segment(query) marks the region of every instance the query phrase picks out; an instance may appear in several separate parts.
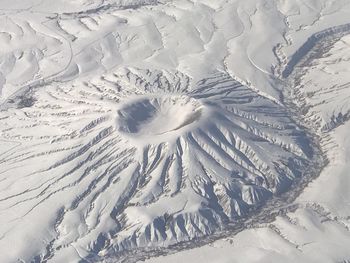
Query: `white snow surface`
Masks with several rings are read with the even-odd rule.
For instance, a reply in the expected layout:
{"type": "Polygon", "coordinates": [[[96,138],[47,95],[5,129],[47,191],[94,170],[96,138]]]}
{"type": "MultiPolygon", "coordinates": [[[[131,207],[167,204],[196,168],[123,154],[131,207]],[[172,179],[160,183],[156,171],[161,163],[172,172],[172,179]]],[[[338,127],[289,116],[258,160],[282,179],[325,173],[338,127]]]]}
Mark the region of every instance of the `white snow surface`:
{"type": "Polygon", "coordinates": [[[291,88],[288,92],[292,93],[293,101],[302,109],[306,122],[319,134],[321,146],[329,161],[318,178],[308,185],[303,192],[292,204],[293,210],[279,216],[271,223],[258,224],[233,236],[227,236],[208,245],[170,255],[147,260],[146,263],[173,262],[284,262],[348,262],[350,258],[350,243],[349,220],[350,216],[349,173],[350,168],[349,151],[350,147],[349,132],[350,127],[349,118],[349,56],[350,52],[349,35],[335,38],[331,37],[317,44],[315,48],[303,58],[292,73],[291,88]]]}
{"type": "Polygon", "coordinates": [[[227,0],[175,1],[135,0],[1,0],[0,8],[0,262],[131,262],[162,254],[169,255],[152,258],[146,262],[342,262],[350,261],[350,228],[349,162],[350,76],[349,72],[350,50],[350,2],[346,0],[227,0]],[[322,159],[325,166],[320,175],[304,188],[304,184],[319,171],[322,159]],[[249,224],[256,214],[261,216],[263,222],[249,224]],[[193,249],[175,253],[181,247],[193,249]]]}

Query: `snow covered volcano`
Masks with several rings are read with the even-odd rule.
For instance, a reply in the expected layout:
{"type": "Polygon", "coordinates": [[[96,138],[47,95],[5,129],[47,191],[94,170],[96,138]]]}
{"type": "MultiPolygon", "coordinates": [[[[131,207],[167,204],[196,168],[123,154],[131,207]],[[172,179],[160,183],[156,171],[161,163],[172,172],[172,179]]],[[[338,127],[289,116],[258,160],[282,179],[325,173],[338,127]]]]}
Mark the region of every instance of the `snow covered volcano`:
{"type": "MultiPolygon", "coordinates": [[[[3,187],[0,198],[1,209],[0,220],[9,231],[5,242],[16,240],[19,232],[29,237],[35,237],[30,249],[20,242],[18,246],[24,259],[30,260],[35,256],[42,259],[92,258],[109,255],[134,248],[165,246],[209,234],[223,227],[225,223],[240,218],[280,192],[288,190],[292,183],[302,176],[302,172],[308,163],[307,158],[310,153],[310,146],[303,131],[292,121],[287,111],[281,106],[270,100],[259,95],[222,72],[214,72],[207,78],[197,81],[177,71],[144,70],[131,68],[126,68],[86,81],[75,81],[70,84],[44,86],[32,94],[33,106],[20,109],[9,109],[1,112],[0,123],[2,138],[6,139],[7,151],[0,156],[3,169],[0,176],[3,187]],[[39,221],[34,225],[29,222],[39,221]]],[[[15,258],[17,254],[8,249],[6,258],[15,258]]]]}

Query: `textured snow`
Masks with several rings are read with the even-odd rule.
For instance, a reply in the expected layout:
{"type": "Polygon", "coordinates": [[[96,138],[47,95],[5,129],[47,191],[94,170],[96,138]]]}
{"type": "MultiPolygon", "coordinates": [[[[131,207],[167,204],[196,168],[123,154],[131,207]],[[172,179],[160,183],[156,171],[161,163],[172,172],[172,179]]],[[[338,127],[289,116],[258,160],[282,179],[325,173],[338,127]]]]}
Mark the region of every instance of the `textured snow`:
{"type": "Polygon", "coordinates": [[[253,0],[208,1],[88,0],[2,0],[0,7],[0,262],[61,262],[134,261],[201,245],[205,246],[149,260],[153,262],[282,262],[345,262],[350,259],[348,155],[349,99],[350,5],[349,1],[253,0]],[[320,173],[320,165],[326,165],[319,176],[304,189],[306,183],[320,173]]]}
{"type": "Polygon", "coordinates": [[[292,204],[293,209],[278,217],[270,223],[258,224],[234,236],[221,239],[203,247],[181,252],[175,254],[145,261],[154,263],[161,262],[260,262],[348,262],[350,258],[349,248],[350,244],[349,222],[350,210],[349,181],[349,151],[350,147],[348,114],[349,110],[349,88],[350,75],[348,71],[349,59],[349,36],[332,36],[324,39],[315,45],[312,50],[301,59],[300,63],[296,65],[290,81],[292,89],[290,91],[294,102],[301,108],[307,122],[319,135],[322,148],[326,155],[329,162],[325,167],[318,178],[312,182],[292,204]]]}
{"type": "Polygon", "coordinates": [[[146,72],[138,70],[124,69],[84,83],[79,82],[49,85],[35,91],[35,103],[31,106],[3,111],[1,115],[2,137],[9,141],[19,141],[20,145],[2,157],[3,169],[1,176],[3,188],[1,194],[2,206],[5,212],[1,216],[1,221],[5,222],[6,240],[17,238],[20,233],[41,239],[47,237],[47,233],[39,230],[45,227],[52,237],[51,249],[58,250],[55,254],[69,253],[72,243],[87,248],[87,257],[104,249],[99,237],[108,240],[108,250],[121,250],[152,245],[168,245],[209,234],[223,226],[225,222],[246,215],[251,207],[262,205],[273,194],[287,190],[293,181],[301,176],[303,167],[308,164],[307,157],[310,147],[304,139],[305,134],[292,122],[284,108],[243,86],[226,74],[218,73],[207,79],[193,83],[190,78],[177,72],[146,72]],[[47,214],[40,223],[28,228],[22,228],[43,213],[47,214]]]}

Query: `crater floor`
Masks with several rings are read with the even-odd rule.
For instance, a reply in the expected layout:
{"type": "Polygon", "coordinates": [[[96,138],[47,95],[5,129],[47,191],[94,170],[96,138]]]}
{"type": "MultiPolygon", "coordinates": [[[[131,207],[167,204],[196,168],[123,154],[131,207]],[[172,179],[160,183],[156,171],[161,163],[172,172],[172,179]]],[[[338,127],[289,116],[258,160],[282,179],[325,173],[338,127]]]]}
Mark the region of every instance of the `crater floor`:
{"type": "Polygon", "coordinates": [[[119,126],[119,131],[131,134],[138,139],[145,139],[144,137],[158,138],[162,135],[174,132],[178,130],[185,129],[209,116],[204,116],[205,106],[199,102],[192,98],[184,95],[174,96],[164,94],[160,96],[136,98],[124,104],[118,111],[117,126],[119,126]]]}

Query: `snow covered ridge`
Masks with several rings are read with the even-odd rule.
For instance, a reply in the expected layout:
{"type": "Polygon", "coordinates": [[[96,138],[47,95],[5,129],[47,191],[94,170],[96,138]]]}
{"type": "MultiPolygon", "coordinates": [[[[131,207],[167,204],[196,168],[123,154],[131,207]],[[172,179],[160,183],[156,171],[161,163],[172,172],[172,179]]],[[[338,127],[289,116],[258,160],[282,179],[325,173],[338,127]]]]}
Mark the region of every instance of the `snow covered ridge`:
{"type": "Polygon", "coordinates": [[[71,84],[52,85],[39,90],[34,94],[35,101],[32,106],[1,112],[2,138],[17,144],[2,155],[2,163],[7,169],[1,173],[2,183],[11,186],[1,191],[1,204],[7,213],[2,215],[1,221],[6,223],[6,228],[12,229],[7,235],[7,239],[16,238],[18,231],[48,239],[47,254],[38,251],[41,259],[70,255],[75,244],[84,249],[78,253],[85,257],[108,254],[135,248],[153,246],[164,246],[210,234],[224,226],[226,222],[245,216],[252,208],[262,205],[275,194],[287,190],[294,180],[298,179],[307,165],[310,149],[303,132],[291,121],[285,109],[243,86],[224,73],[217,72],[210,77],[197,82],[178,72],[167,72],[130,69],[124,69],[87,82],[76,81],[71,84]],[[45,210],[46,216],[36,225],[27,229],[20,227],[37,219],[45,210]]]}
{"type": "MultiPolygon", "coordinates": [[[[304,188],[300,196],[288,205],[293,209],[279,210],[279,215],[273,220],[267,223],[258,221],[255,226],[251,226],[236,235],[233,233],[201,247],[188,250],[183,246],[184,251],[172,254],[178,250],[167,250],[162,257],[146,259],[146,263],[167,262],[191,262],[195,263],[208,262],[254,262],[258,263],[265,262],[315,262],[319,263],[340,262],[349,262],[350,256],[350,194],[349,190],[350,184],[349,176],[350,144],[349,134],[350,124],[349,120],[350,72],[349,64],[350,58],[350,35],[340,36],[336,34],[324,38],[316,43],[312,49],[298,62],[289,78],[289,83],[285,91],[291,93],[290,99],[294,102],[303,113],[305,123],[319,134],[322,150],[327,157],[328,162],[317,179],[304,188]]],[[[148,258],[146,254],[141,258],[148,258]]]]}
{"type": "MultiPolygon", "coordinates": [[[[70,262],[103,260],[107,257],[119,257],[134,249],[148,249],[167,246],[209,235],[249,215],[284,191],[294,192],[298,182],[303,181],[314,156],[314,145],[303,128],[294,122],[290,110],[280,99],[279,88],[284,84],[272,71],[289,62],[312,34],[349,21],[338,14],[347,10],[349,3],[342,1],[316,1],[312,2],[263,0],[251,1],[65,1],[42,0],[20,1],[1,1],[0,108],[0,261],[70,262]]],[[[301,62],[297,59],[292,68],[301,62]]]]}
{"type": "Polygon", "coordinates": [[[333,25],[339,25],[349,23],[345,15],[350,4],[346,1],[316,1],[309,3],[298,1],[265,0],[261,1],[189,1],[184,0],[170,1],[131,1],[111,0],[97,1],[77,0],[73,1],[57,0],[3,0],[0,4],[2,12],[0,19],[1,58],[0,77],[0,103],[23,88],[53,81],[71,80],[85,76],[99,74],[120,66],[128,66],[146,68],[175,69],[183,73],[199,79],[216,70],[225,70],[267,97],[278,99],[272,69],[279,65],[281,60],[287,61],[312,34],[326,29],[333,25]],[[276,57],[273,51],[277,44],[281,45],[280,55],[287,60],[276,57]]]}
{"type": "Polygon", "coordinates": [[[327,40],[327,38],[336,39],[340,38],[350,33],[350,24],[343,24],[345,25],[341,25],[323,30],[314,34],[310,37],[307,40],[293,55],[285,66],[281,76],[284,78],[288,78],[291,73],[296,65],[307,56],[310,51],[317,45],[317,43],[327,40]]]}
{"type": "Polygon", "coordinates": [[[317,130],[327,133],[348,121],[350,115],[349,94],[348,90],[349,84],[348,70],[349,52],[349,35],[344,35],[345,30],[341,30],[330,35],[326,33],[321,41],[316,41],[311,50],[304,55],[296,65],[293,72],[288,79],[294,87],[292,94],[293,99],[298,106],[304,113],[307,121],[317,130]]]}

